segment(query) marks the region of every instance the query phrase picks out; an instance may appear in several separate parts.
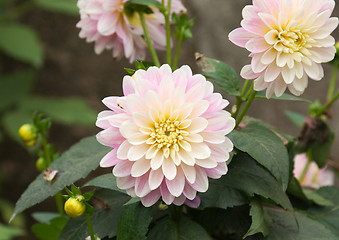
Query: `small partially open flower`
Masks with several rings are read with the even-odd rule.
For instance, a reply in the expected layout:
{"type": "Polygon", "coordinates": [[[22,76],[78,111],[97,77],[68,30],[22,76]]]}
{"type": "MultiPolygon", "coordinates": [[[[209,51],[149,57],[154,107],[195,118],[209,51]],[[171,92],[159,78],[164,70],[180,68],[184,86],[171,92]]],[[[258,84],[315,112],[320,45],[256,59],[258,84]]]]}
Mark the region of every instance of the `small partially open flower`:
{"type": "MultiPolygon", "coordinates": [[[[79,0],[78,5],[80,12],[81,19],[76,26],[81,29],[79,36],[86,39],[87,42],[95,42],[95,51],[98,55],[106,49],[112,49],[114,59],[124,56],[132,62],[137,59],[142,60],[145,58],[147,45],[143,37],[143,29],[137,12],[128,14],[125,8],[125,4],[129,1],[125,0],[79,0]]],[[[151,7],[153,14],[146,14],[145,18],[151,40],[157,49],[164,49],[166,45],[166,33],[164,29],[165,18],[156,7],[151,7]]],[[[171,11],[178,14],[186,11],[180,0],[172,0],[171,11]]],[[[165,1],[165,5],[167,5],[167,1],[165,1]]]]}
{"type": "Polygon", "coordinates": [[[166,204],[187,205],[197,207],[201,200],[196,196],[197,192],[205,192],[208,188],[208,177],[216,179],[227,173],[226,161],[229,157],[229,153],[233,148],[232,142],[225,136],[234,129],[235,123],[229,112],[223,110],[229,103],[218,93],[214,93],[212,83],[208,82],[205,77],[199,74],[193,75],[191,69],[185,65],[173,72],[169,65],[164,65],[159,68],[151,66],[147,71],[139,70],[135,72],[134,77],[125,76],[123,82],[124,97],[108,97],[103,100],[104,104],[112,110],[100,112],[97,121],[96,125],[104,130],[97,134],[97,139],[101,144],[115,148],[101,160],[100,166],[105,167],[115,166],[112,173],[117,177],[117,187],[126,190],[129,195],[140,197],[142,202],[145,206],[152,206],[161,197],[166,204]]]}
{"type": "Polygon", "coordinates": [[[253,5],[249,5],[244,8],[242,13],[244,18],[241,22],[242,27],[234,30],[229,34],[229,38],[233,43],[250,51],[251,64],[244,66],[241,72],[242,77],[246,79],[254,79],[254,89],[258,91],[266,89],[266,95],[268,99],[275,93],[276,96],[281,96],[287,88],[293,95],[299,95],[303,93],[308,84],[308,78],[315,80],[319,80],[323,78],[324,74],[321,63],[330,62],[334,57],[336,50],[334,46],[335,42],[334,38],[330,35],[338,24],[338,18],[331,17],[335,4],[335,0],[315,0],[311,1],[299,0],[253,0],[253,5]]]}
{"type": "MultiPolygon", "coordinates": [[[[326,166],[320,170],[318,166],[317,166],[315,162],[311,162],[305,175],[301,181],[300,182],[301,185],[305,187],[309,187],[317,189],[318,188],[323,186],[327,186],[334,185],[334,180],[335,176],[333,172],[326,166]]],[[[298,179],[302,173],[308,160],[306,154],[299,154],[295,156],[294,161],[294,168],[293,172],[295,177],[298,179]]]]}
{"type": "Polygon", "coordinates": [[[38,133],[36,127],[32,124],[23,124],[19,129],[19,131],[18,131],[21,138],[26,146],[33,146],[36,144],[38,137],[38,133]]]}
{"type": "Polygon", "coordinates": [[[85,212],[86,208],[86,206],[83,201],[84,200],[83,196],[77,196],[76,198],[72,197],[71,197],[65,202],[64,209],[67,215],[73,218],[75,218],[79,217],[85,212]]]}

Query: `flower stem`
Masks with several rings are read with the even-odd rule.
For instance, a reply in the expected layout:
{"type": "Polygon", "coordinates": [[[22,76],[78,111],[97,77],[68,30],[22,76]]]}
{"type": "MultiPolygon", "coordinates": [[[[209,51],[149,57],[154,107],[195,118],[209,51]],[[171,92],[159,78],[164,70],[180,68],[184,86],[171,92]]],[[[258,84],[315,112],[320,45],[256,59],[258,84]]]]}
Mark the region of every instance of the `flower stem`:
{"type": "Polygon", "coordinates": [[[312,157],[311,150],[308,150],[307,153],[307,157],[308,159],[306,164],[300,176],[299,175],[299,179],[298,179],[300,183],[301,183],[307,172],[312,161],[312,157]]]}
{"type": "Polygon", "coordinates": [[[337,61],[336,63],[335,61],[334,67],[332,73],[331,81],[329,87],[327,97],[328,100],[332,99],[335,89],[335,87],[337,79],[337,75],[339,66],[339,61],[337,61]]]}
{"type": "Polygon", "coordinates": [[[51,155],[49,150],[47,141],[45,132],[41,131],[41,136],[44,152],[45,160],[47,161],[47,165],[49,165],[52,161],[51,156],[49,155],[51,155]]]}
{"type": "Polygon", "coordinates": [[[339,91],[338,91],[333,98],[322,107],[319,112],[316,116],[317,117],[321,116],[330,106],[331,108],[331,106],[339,97],[339,91]]]}
{"type": "Polygon", "coordinates": [[[232,117],[235,118],[236,118],[239,112],[241,106],[244,101],[243,98],[245,94],[247,89],[250,82],[249,80],[245,80],[245,82],[240,93],[240,96],[237,96],[236,99],[236,109],[234,113],[232,113],[232,117]]]}
{"type": "MultiPolygon", "coordinates": [[[[171,44],[171,37],[170,20],[171,4],[171,0],[168,0],[167,6],[167,10],[164,13],[165,20],[166,34],[166,50],[167,62],[171,67],[172,63],[172,59],[171,44]]],[[[164,7],[164,0],[163,2],[162,1],[164,7]]]]}
{"type": "Polygon", "coordinates": [[[153,45],[150,37],[148,31],[145,20],[144,14],[143,12],[139,12],[139,14],[140,18],[144,33],[145,39],[146,42],[148,46],[153,59],[154,63],[157,67],[160,67],[160,63],[157,54],[153,45]]]}
{"type": "Polygon", "coordinates": [[[236,127],[238,127],[238,126],[242,120],[249,108],[256,95],[257,91],[256,92],[253,88],[253,84],[252,87],[250,91],[250,94],[246,103],[242,111],[236,121],[236,127]]]}
{"type": "Polygon", "coordinates": [[[168,206],[170,218],[174,221],[178,220],[180,219],[182,210],[180,206],[170,205],[168,206]]]}
{"type": "Polygon", "coordinates": [[[91,240],[95,240],[93,228],[90,215],[89,213],[86,213],[86,218],[88,227],[89,233],[91,240]]]}
{"type": "Polygon", "coordinates": [[[64,216],[63,203],[63,201],[62,196],[60,190],[55,196],[56,203],[58,211],[60,215],[60,216],[64,216]]]}

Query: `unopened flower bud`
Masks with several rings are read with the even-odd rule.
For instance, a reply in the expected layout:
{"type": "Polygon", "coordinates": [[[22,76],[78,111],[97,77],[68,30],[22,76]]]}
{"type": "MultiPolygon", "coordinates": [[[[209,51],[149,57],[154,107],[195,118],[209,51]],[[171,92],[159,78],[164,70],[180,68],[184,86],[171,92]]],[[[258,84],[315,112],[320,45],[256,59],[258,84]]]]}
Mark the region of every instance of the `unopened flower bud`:
{"type": "Polygon", "coordinates": [[[30,124],[25,124],[20,127],[19,131],[18,131],[21,138],[27,147],[28,146],[33,146],[36,144],[38,137],[37,129],[36,129],[34,125],[30,124]]]}
{"type": "Polygon", "coordinates": [[[40,157],[36,162],[36,167],[39,172],[41,172],[48,167],[46,160],[44,158],[40,157]]]}
{"type": "MultiPolygon", "coordinates": [[[[78,198],[79,196],[75,198],[72,197],[70,198],[65,202],[64,209],[67,215],[73,218],[75,218],[79,217],[84,213],[86,208],[85,204],[81,201],[77,200],[80,199],[82,200],[84,198],[78,198]]],[[[82,195],[81,197],[83,197],[82,195]]]]}

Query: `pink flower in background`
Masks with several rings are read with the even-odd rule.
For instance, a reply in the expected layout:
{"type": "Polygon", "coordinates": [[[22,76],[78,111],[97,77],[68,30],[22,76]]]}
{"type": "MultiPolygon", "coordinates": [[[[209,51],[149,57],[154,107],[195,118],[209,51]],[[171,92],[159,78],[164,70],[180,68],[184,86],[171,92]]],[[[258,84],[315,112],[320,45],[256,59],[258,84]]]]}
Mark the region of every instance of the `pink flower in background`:
{"type": "MultiPolygon", "coordinates": [[[[323,186],[327,186],[334,185],[334,180],[335,176],[333,172],[327,168],[327,166],[321,169],[320,170],[315,162],[311,162],[307,171],[304,177],[301,181],[300,184],[305,187],[311,187],[316,189],[323,186]]],[[[302,173],[306,164],[308,160],[306,154],[300,154],[295,156],[294,161],[294,170],[293,172],[295,177],[298,179],[302,173]]]]}
{"type": "Polygon", "coordinates": [[[101,144],[115,148],[101,160],[100,167],[109,167],[114,166],[113,173],[116,177],[118,187],[126,190],[129,195],[140,197],[142,202],[146,206],[152,206],[161,196],[165,203],[180,205],[184,203],[191,206],[199,206],[200,200],[196,196],[196,192],[205,192],[208,188],[208,177],[216,179],[227,173],[226,161],[229,157],[229,153],[233,148],[233,144],[225,135],[234,129],[235,123],[229,112],[223,110],[229,103],[218,93],[213,93],[213,85],[200,74],[193,75],[189,66],[184,66],[173,72],[168,64],[161,67],[150,67],[147,71],[141,70],[136,71],[133,77],[125,76],[123,80],[124,97],[107,97],[102,102],[111,109],[100,113],[96,125],[104,130],[97,134],[97,139],[101,144]]]}
{"type": "MultiPolygon", "coordinates": [[[[77,27],[81,29],[79,35],[81,38],[85,38],[87,42],[95,42],[95,51],[98,55],[106,49],[112,49],[113,57],[116,58],[120,58],[124,56],[132,62],[137,59],[142,61],[145,57],[147,46],[143,38],[143,30],[140,22],[139,15],[135,12],[132,16],[127,16],[124,10],[124,4],[129,1],[125,0],[79,0],[78,4],[81,20],[77,23],[77,27]]],[[[146,14],[145,17],[150,36],[154,44],[157,49],[163,49],[166,45],[166,34],[164,28],[164,18],[157,8],[153,7],[152,6],[153,14],[146,14]]],[[[173,0],[171,6],[172,12],[179,13],[187,12],[180,0],[173,0]]]]}
{"type": "Polygon", "coordinates": [[[234,30],[229,34],[229,38],[233,43],[250,51],[251,64],[244,66],[241,72],[241,76],[246,79],[254,79],[254,89],[258,91],[267,89],[266,94],[267,98],[270,98],[274,92],[276,96],[281,96],[287,87],[291,93],[298,96],[303,93],[308,84],[308,78],[315,80],[320,80],[324,75],[321,63],[327,62],[331,61],[334,57],[336,50],[334,46],[335,42],[334,38],[330,35],[338,24],[338,18],[330,17],[333,11],[335,4],[335,0],[253,0],[253,5],[249,5],[244,8],[242,13],[244,18],[241,22],[242,27],[234,30]]]}

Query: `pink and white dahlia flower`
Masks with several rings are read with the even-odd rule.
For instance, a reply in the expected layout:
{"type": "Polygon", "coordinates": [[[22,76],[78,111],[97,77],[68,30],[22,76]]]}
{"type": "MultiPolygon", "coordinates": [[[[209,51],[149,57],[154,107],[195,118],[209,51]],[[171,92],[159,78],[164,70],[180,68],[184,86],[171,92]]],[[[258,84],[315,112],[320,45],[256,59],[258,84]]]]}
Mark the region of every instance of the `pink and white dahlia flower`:
{"type": "Polygon", "coordinates": [[[228,172],[226,162],[229,158],[229,153],[233,148],[233,144],[225,135],[232,131],[235,126],[235,122],[228,111],[222,110],[230,103],[218,93],[213,93],[213,85],[200,74],[192,75],[191,69],[186,65],[173,72],[169,65],[163,65],[159,68],[151,66],[147,71],[143,70],[136,71],[133,77],[125,76],[123,80],[124,97],[106,97],[103,102],[110,110],[99,113],[96,125],[104,130],[97,134],[97,139],[101,144],[115,148],[101,160],[100,167],[109,167],[114,166],[113,173],[117,179],[117,184],[120,189],[125,189],[129,195],[140,197],[144,206],[152,206],[160,197],[168,205],[172,203],[179,205],[186,204],[192,206],[198,206],[201,200],[196,196],[197,192],[205,192],[208,188],[208,177],[217,179],[228,172]]]}
{"type": "MultiPolygon", "coordinates": [[[[324,168],[320,169],[319,168],[315,162],[311,162],[307,171],[304,177],[301,181],[300,184],[305,187],[309,187],[317,189],[318,188],[323,186],[327,186],[334,185],[335,176],[334,173],[325,166],[324,168]]],[[[299,154],[295,156],[294,161],[294,168],[293,172],[295,177],[298,179],[302,173],[308,160],[306,154],[299,154]]]]}
{"type": "MultiPolygon", "coordinates": [[[[87,42],[95,42],[95,51],[98,55],[106,49],[113,49],[113,58],[119,58],[124,56],[132,62],[137,59],[142,61],[145,57],[147,46],[143,38],[143,31],[139,16],[136,12],[132,15],[127,15],[124,9],[124,4],[129,0],[79,0],[78,4],[81,20],[77,23],[77,27],[81,29],[79,35],[81,38],[85,38],[87,42]]],[[[163,14],[155,7],[151,7],[153,11],[153,14],[145,14],[146,24],[152,41],[156,49],[164,49],[166,45],[166,33],[164,27],[165,22],[163,14]]],[[[180,0],[172,0],[171,9],[172,13],[182,13],[187,11],[180,0]]],[[[167,5],[167,1],[165,1],[165,6],[167,5]]]]}
{"type": "Polygon", "coordinates": [[[258,91],[267,89],[266,94],[267,98],[270,98],[274,92],[276,96],[281,96],[287,87],[291,93],[298,96],[303,93],[308,84],[308,77],[314,80],[320,80],[324,75],[321,63],[328,62],[334,58],[336,50],[334,46],[335,42],[334,38],[330,35],[338,24],[338,18],[334,17],[330,17],[333,11],[335,4],[335,0],[253,0],[253,5],[245,6],[242,13],[244,19],[241,22],[241,27],[234,30],[229,34],[229,38],[233,43],[250,51],[251,64],[244,66],[241,72],[241,76],[246,79],[254,79],[254,89],[258,91]]]}

